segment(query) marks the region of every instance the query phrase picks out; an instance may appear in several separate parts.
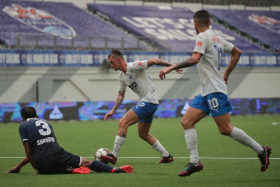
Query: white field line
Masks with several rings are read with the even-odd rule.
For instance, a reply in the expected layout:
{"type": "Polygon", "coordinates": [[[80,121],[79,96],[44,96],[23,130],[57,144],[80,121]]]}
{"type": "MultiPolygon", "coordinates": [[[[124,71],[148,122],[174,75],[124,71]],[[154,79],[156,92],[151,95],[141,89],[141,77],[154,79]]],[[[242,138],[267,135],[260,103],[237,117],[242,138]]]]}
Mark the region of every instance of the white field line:
{"type": "MultiPolygon", "coordinates": [[[[222,160],[254,160],[259,158],[246,158],[230,157],[199,157],[202,159],[207,159],[211,160],[209,159],[222,160]]],[[[118,159],[158,159],[161,157],[118,157],[118,159]]],[[[0,157],[0,159],[19,159],[21,158],[22,159],[26,157],[0,157]]],[[[176,159],[188,159],[191,157],[173,157],[176,159]]],[[[272,160],[280,160],[280,158],[269,158],[272,160]]],[[[85,158],[95,158],[93,157],[82,157],[85,158]]]]}

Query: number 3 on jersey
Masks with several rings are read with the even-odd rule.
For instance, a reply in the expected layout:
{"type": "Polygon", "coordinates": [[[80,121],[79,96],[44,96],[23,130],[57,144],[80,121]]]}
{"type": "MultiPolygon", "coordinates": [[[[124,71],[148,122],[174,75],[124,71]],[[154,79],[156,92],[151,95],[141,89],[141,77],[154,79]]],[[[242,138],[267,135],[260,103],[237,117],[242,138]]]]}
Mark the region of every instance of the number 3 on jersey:
{"type": "Polygon", "coordinates": [[[35,122],[36,126],[40,126],[43,128],[37,131],[39,131],[39,132],[42,136],[46,136],[50,134],[51,134],[51,130],[48,124],[47,122],[46,124],[46,122],[42,120],[39,120],[35,122]]]}

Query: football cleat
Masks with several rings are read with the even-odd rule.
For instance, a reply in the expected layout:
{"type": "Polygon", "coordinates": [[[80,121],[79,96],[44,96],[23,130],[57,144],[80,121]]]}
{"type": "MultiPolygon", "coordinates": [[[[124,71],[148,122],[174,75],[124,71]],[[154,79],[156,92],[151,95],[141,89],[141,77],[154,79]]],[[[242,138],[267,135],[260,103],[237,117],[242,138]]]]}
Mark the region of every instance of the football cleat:
{"type": "Polygon", "coordinates": [[[199,163],[188,163],[185,170],[182,171],[177,175],[181,177],[189,176],[195,172],[199,172],[199,171],[203,170],[203,166],[201,162],[197,162],[199,163]]]}
{"type": "Polygon", "coordinates": [[[270,165],[269,159],[271,152],[272,149],[268,146],[262,146],[264,149],[263,153],[258,155],[259,159],[261,163],[261,172],[266,171],[266,168],[267,170],[269,163],[270,165]]]}
{"type": "Polygon", "coordinates": [[[126,166],[122,166],[118,168],[113,168],[111,172],[112,173],[132,173],[133,171],[133,167],[129,165],[124,165],[126,166]]]}
{"type": "Polygon", "coordinates": [[[114,155],[110,153],[111,154],[109,154],[105,156],[106,155],[101,155],[100,158],[102,162],[107,163],[112,163],[114,166],[116,163],[117,159],[114,155]]]}
{"type": "Polygon", "coordinates": [[[174,161],[174,159],[172,155],[170,153],[168,157],[162,157],[162,159],[157,163],[170,163],[174,161]]]}
{"type": "Polygon", "coordinates": [[[85,167],[81,167],[73,169],[71,173],[74,174],[86,174],[91,173],[91,170],[89,168],[85,167]]]}

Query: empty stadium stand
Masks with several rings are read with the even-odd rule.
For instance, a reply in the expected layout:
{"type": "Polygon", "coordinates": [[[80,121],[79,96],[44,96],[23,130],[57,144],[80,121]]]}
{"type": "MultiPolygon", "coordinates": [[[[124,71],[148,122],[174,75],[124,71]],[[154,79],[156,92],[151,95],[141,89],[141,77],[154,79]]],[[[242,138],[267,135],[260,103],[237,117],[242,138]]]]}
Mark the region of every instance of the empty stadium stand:
{"type": "Polygon", "coordinates": [[[212,15],[220,20],[223,20],[224,23],[228,24],[244,33],[249,35],[258,40],[259,43],[263,43],[267,44],[269,48],[273,49],[280,50],[280,11],[263,11],[241,10],[231,10],[211,9],[207,9],[212,15]]]}
{"type": "MultiPolygon", "coordinates": [[[[143,6],[129,6],[115,5],[93,4],[88,4],[88,9],[94,12],[100,12],[109,18],[114,23],[137,36],[146,37],[156,37],[161,45],[166,46],[172,51],[186,51],[191,52],[193,49],[197,33],[193,27],[192,17],[194,13],[186,8],[172,7],[143,6]]],[[[245,52],[264,52],[266,51],[257,45],[250,42],[244,38],[231,31],[228,31],[225,27],[212,23],[212,27],[217,33],[233,43],[245,52]]]]}
{"type": "Polygon", "coordinates": [[[0,6],[1,10],[0,15],[0,40],[4,43],[11,47],[50,48],[94,48],[98,49],[115,48],[140,49],[147,50],[151,48],[143,42],[128,34],[121,29],[113,26],[88,12],[77,7],[70,3],[46,2],[16,1],[0,0],[0,6]]]}

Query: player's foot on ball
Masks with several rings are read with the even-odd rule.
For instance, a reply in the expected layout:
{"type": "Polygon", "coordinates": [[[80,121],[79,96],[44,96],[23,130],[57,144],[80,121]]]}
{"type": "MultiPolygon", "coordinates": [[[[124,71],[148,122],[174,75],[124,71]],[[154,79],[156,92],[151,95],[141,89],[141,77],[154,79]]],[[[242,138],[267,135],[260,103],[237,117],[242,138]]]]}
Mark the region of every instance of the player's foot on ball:
{"type": "Polygon", "coordinates": [[[117,159],[114,155],[110,153],[111,154],[109,154],[105,156],[106,155],[101,155],[100,157],[102,162],[107,163],[105,162],[109,163],[112,163],[114,166],[116,163],[117,159]]]}
{"type": "Polygon", "coordinates": [[[190,176],[192,173],[201,171],[202,169],[203,171],[203,166],[201,162],[197,162],[199,163],[188,163],[185,170],[181,171],[178,175],[182,177],[183,175],[183,177],[188,176],[190,176]]]}
{"type": "Polygon", "coordinates": [[[262,146],[264,149],[263,153],[258,155],[259,158],[261,163],[261,172],[266,171],[266,170],[268,167],[268,166],[270,163],[269,159],[271,152],[272,149],[268,146],[262,146]]]}
{"type": "Polygon", "coordinates": [[[170,153],[168,157],[162,157],[162,159],[157,163],[170,163],[174,161],[174,159],[172,155],[170,153]]]}

